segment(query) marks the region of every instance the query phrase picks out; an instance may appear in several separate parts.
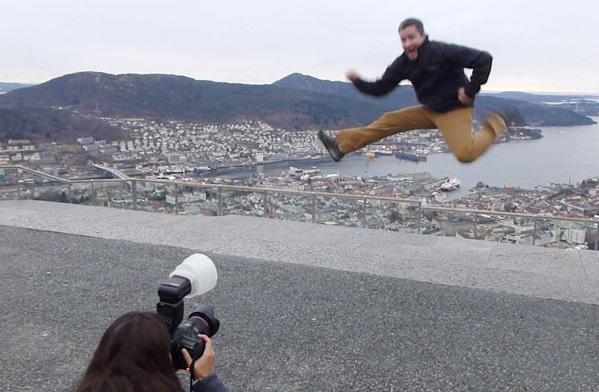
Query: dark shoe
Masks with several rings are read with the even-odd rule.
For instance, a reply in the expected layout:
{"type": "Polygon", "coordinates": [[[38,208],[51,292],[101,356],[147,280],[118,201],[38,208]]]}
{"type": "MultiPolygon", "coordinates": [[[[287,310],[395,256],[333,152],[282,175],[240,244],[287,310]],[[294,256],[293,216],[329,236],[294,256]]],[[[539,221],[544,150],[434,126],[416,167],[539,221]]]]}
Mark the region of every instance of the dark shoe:
{"type": "Polygon", "coordinates": [[[327,135],[320,129],[318,132],[318,137],[331,156],[334,161],[338,162],[343,158],[345,154],[339,148],[337,141],[333,138],[327,135]]]}

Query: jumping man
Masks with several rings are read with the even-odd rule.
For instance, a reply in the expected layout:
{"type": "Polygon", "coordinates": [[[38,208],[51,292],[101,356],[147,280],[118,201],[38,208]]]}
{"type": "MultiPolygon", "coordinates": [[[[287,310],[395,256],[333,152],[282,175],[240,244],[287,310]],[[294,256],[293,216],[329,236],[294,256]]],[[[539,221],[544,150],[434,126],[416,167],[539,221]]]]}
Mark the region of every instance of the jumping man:
{"type": "Polygon", "coordinates": [[[487,52],[466,47],[429,40],[421,20],[410,18],[400,22],[399,33],[404,51],[386,70],[381,78],[374,82],[366,82],[353,71],[347,72],[347,78],[363,93],[374,96],[382,96],[389,93],[403,80],[410,80],[421,105],[386,113],[382,117],[365,127],[345,129],[337,132],[334,138],[327,135],[322,131],[317,132],[319,138],[335,161],[341,160],[345,154],[349,153],[393,134],[418,129],[439,129],[451,150],[460,162],[472,162],[486,151],[506,128],[506,118],[494,113],[488,115],[480,132],[472,135],[473,101],[482,84],[486,83],[491,70],[492,56],[487,52]],[[463,72],[465,67],[474,70],[469,80],[463,72]]]}

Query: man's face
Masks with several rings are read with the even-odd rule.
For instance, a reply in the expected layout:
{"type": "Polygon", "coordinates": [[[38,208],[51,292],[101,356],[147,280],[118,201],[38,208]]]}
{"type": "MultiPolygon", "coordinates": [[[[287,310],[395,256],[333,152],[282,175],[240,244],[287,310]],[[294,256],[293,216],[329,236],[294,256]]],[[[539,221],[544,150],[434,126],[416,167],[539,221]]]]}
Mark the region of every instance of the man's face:
{"type": "Polygon", "coordinates": [[[418,50],[424,41],[426,36],[418,31],[415,25],[410,25],[400,30],[399,32],[404,52],[408,56],[409,60],[413,61],[418,58],[418,50]]]}

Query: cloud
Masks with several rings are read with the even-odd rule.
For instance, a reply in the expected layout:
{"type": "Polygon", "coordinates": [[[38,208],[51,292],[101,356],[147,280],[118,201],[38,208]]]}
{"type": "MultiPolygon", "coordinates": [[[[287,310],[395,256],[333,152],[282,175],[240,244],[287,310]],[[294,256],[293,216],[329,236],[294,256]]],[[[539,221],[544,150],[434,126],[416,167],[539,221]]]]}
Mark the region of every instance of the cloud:
{"type": "Polygon", "coordinates": [[[162,0],[92,1],[57,0],[52,2],[34,0],[4,4],[0,34],[11,38],[0,41],[3,60],[0,64],[0,81],[40,82],[65,73],[92,69],[113,72],[157,72],[183,74],[194,78],[253,83],[269,83],[289,73],[297,71],[328,79],[342,79],[347,68],[355,68],[365,75],[378,76],[401,51],[396,25],[405,17],[416,16],[423,20],[431,38],[467,45],[490,51],[495,58],[493,71],[487,88],[500,89],[504,86],[540,86],[550,90],[599,91],[595,75],[599,62],[599,47],[594,30],[599,9],[597,3],[578,0],[568,2],[568,6],[555,0],[522,2],[513,0],[402,2],[383,0],[372,2],[366,0],[317,2],[308,0],[271,0],[210,2],[197,0],[182,0],[167,2],[162,0]]]}

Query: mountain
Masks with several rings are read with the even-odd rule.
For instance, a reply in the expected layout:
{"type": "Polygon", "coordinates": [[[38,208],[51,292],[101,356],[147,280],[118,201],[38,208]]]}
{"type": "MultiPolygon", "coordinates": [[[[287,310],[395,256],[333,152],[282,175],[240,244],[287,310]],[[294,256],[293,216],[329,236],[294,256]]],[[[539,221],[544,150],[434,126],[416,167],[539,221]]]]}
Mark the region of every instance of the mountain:
{"type": "Polygon", "coordinates": [[[584,100],[582,101],[591,100],[595,100],[599,99],[599,96],[587,95],[570,95],[562,94],[558,95],[552,94],[537,94],[521,92],[508,91],[506,92],[495,93],[487,94],[500,98],[512,99],[530,102],[541,103],[553,103],[565,101],[576,100],[584,100]]]}
{"type": "Polygon", "coordinates": [[[26,84],[12,83],[0,82],[0,94],[8,92],[12,90],[13,90],[30,86],[31,85],[26,84]]]}
{"type": "Polygon", "coordinates": [[[77,137],[86,136],[91,136],[101,139],[115,140],[122,136],[120,130],[94,118],[88,118],[72,112],[54,109],[29,107],[5,108],[0,108],[0,140],[17,139],[27,138],[37,141],[52,141],[72,143],[77,137]]]}
{"type": "Polygon", "coordinates": [[[382,113],[381,109],[374,103],[365,103],[343,98],[333,99],[328,95],[267,85],[247,85],[195,80],[187,77],[168,75],[140,75],[136,74],[114,75],[102,73],[83,72],[64,76],[33,87],[12,91],[0,97],[0,106],[9,107],[29,106],[34,107],[53,107],[76,112],[104,116],[165,118],[204,122],[228,122],[243,119],[261,120],[275,126],[292,129],[316,127],[333,127],[354,126],[366,123],[382,113]]]}
{"type": "MultiPolygon", "coordinates": [[[[284,129],[298,129],[321,128],[336,129],[367,124],[385,112],[417,104],[412,86],[401,86],[386,97],[379,99],[361,94],[349,83],[322,80],[305,75],[293,74],[270,85],[247,85],[197,80],[182,76],[151,74],[147,75],[131,74],[116,75],[94,72],[81,72],[60,77],[38,85],[14,90],[0,96],[0,118],[0,128],[4,124],[3,133],[16,134],[20,123],[24,133],[43,137],[48,134],[60,140],[79,132],[79,136],[103,131],[95,117],[142,117],[158,119],[172,119],[207,123],[246,120],[259,120],[284,129]]],[[[580,125],[594,123],[590,119],[570,110],[534,103],[482,95],[476,101],[477,115],[480,119],[483,113],[497,107],[518,107],[529,123],[539,125],[580,125]]],[[[114,131],[109,129],[108,134],[114,135],[114,131]]],[[[107,135],[101,138],[111,140],[107,135]]]]}
{"type": "MultiPolygon", "coordinates": [[[[526,123],[541,126],[556,126],[589,125],[595,122],[584,115],[573,112],[571,106],[552,106],[543,104],[544,102],[559,101],[573,97],[567,96],[550,96],[549,101],[542,99],[547,96],[513,92],[512,93],[482,94],[476,97],[475,115],[480,121],[487,112],[496,109],[516,107],[521,113],[526,123]]],[[[361,93],[349,83],[321,80],[305,75],[294,73],[274,83],[274,85],[349,98],[367,102],[374,102],[385,110],[392,110],[417,104],[415,92],[411,86],[401,86],[385,97],[381,98],[370,97],[361,93]]]]}
{"type": "Polygon", "coordinates": [[[412,87],[405,85],[400,86],[386,96],[378,98],[371,97],[361,93],[350,83],[346,82],[322,80],[310,76],[297,73],[293,73],[273,83],[274,86],[292,89],[343,97],[363,102],[373,103],[387,110],[394,110],[398,108],[410,106],[418,104],[416,96],[412,87]]]}
{"type": "Polygon", "coordinates": [[[515,108],[521,113],[526,124],[536,126],[567,126],[588,125],[595,124],[595,121],[586,116],[567,108],[549,105],[532,103],[519,100],[499,98],[492,96],[482,95],[476,99],[476,115],[480,120],[486,112],[496,110],[515,108]]]}
{"type": "Polygon", "coordinates": [[[502,92],[489,95],[500,98],[506,98],[524,101],[532,103],[547,104],[551,105],[552,107],[570,110],[585,116],[599,116],[599,96],[587,95],[554,95],[534,94],[518,92],[502,92]]]}

